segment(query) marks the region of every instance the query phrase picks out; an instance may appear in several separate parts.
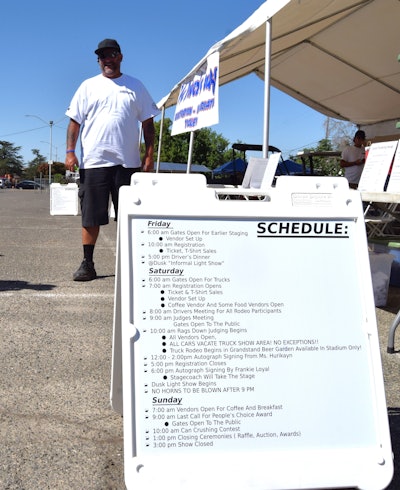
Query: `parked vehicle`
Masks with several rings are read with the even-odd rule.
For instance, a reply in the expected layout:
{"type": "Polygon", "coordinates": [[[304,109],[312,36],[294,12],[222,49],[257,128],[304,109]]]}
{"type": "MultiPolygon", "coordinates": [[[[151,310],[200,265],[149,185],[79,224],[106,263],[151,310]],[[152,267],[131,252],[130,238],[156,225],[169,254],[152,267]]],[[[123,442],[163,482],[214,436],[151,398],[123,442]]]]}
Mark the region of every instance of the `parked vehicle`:
{"type": "Polygon", "coordinates": [[[18,183],[17,183],[15,187],[18,189],[41,189],[41,188],[40,184],[39,184],[34,181],[28,180],[24,180],[18,183]]]}
{"type": "Polygon", "coordinates": [[[6,189],[4,188],[9,188],[11,187],[11,183],[8,179],[2,178],[0,178],[0,188],[6,189]]]}

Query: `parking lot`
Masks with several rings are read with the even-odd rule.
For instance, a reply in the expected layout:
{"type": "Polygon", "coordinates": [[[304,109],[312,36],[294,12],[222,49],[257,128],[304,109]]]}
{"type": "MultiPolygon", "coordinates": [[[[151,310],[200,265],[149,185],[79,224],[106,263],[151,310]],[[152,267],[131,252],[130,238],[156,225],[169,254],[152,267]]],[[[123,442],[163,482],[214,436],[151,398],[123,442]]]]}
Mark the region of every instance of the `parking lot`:
{"type": "MultiPolygon", "coordinates": [[[[48,191],[32,190],[0,189],[0,215],[0,296],[1,300],[0,323],[1,340],[0,347],[0,421],[0,488],[7,490],[55,489],[124,490],[122,418],[111,410],[109,400],[112,342],[116,224],[112,222],[101,230],[94,258],[99,279],[88,283],[72,282],[72,274],[82,259],[80,216],[50,216],[48,191]]],[[[390,288],[387,307],[376,309],[381,347],[388,409],[395,460],[400,457],[400,328],[396,339],[394,355],[386,352],[389,329],[400,306],[400,289],[390,288]]],[[[400,489],[400,472],[398,468],[389,489],[400,489]]]]}
{"type": "Polygon", "coordinates": [[[2,380],[0,390],[1,435],[0,456],[0,488],[9,490],[55,489],[123,489],[122,418],[110,409],[109,399],[112,340],[116,226],[114,222],[103,228],[95,254],[96,267],[100,279],[89,283],[72,282],[72,274],[82,259],[80,232],[80,216],[49,216],[49,193],[45,191],[6,189],[0,191],[1,216],[0,221],[0,254],[1,342],[0,367],[2,380]]]}

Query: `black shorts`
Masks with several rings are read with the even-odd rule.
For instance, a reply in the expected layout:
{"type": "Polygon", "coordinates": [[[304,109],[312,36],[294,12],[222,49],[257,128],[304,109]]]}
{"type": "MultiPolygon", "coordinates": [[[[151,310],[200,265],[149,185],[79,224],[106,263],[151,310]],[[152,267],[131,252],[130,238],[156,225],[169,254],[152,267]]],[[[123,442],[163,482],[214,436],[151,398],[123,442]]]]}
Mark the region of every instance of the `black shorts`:
{"type": "Polygon", "coordinates": [[[80,169],[80,175],[79,194],[82,217],[82,227],[91,227],[109,224],[109,211],[110,195],[115,211],[116,218],[118,214],[118,198],[119,188],[124,185],[130,185],[130,182],[132,174],[140,171],[140,168],[126,168],[122,166],[107,167],[88,169],[80,169]]]}

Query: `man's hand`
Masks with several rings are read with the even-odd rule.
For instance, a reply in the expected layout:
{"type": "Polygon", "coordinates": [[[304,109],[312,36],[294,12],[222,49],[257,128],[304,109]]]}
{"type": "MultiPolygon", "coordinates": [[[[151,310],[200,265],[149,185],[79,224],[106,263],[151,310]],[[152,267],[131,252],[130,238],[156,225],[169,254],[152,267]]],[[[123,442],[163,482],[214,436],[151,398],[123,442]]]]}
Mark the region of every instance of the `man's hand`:
{"type": "Polygon", "coordinates": [[[71,152],[66,154],[65,165],[67,170],[74,172],[76,167],[80,164],[79,163],[75,153],[71,152]]]}
{"type": "Polygon", "coordinates": [[[151,156],[145,156],[142,161],[142,172],[152,172],[154,168],[154,158],[151,156]]]}

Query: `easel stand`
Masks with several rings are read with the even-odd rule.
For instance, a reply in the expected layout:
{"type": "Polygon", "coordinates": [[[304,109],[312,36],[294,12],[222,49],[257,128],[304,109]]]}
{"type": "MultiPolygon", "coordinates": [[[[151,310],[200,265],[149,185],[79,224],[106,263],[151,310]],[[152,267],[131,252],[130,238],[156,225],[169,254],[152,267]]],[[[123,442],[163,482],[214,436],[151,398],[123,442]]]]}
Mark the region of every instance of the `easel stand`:
{"type": "Polygon", "coordinates": [[[358,488],[365,490],[383,490],[392,479],[393,466],[362,203],[358,192],[349,190],[345,178],[279,177],[276,187],[264,192],[260,200],[219,200],[214,189],[207,187],[202,175],[134,174],[130,186],[121,188],[119,205],[111,399],[113,409],[123,414],[125,483],[128,489],[238,490],[358,488]]]}

